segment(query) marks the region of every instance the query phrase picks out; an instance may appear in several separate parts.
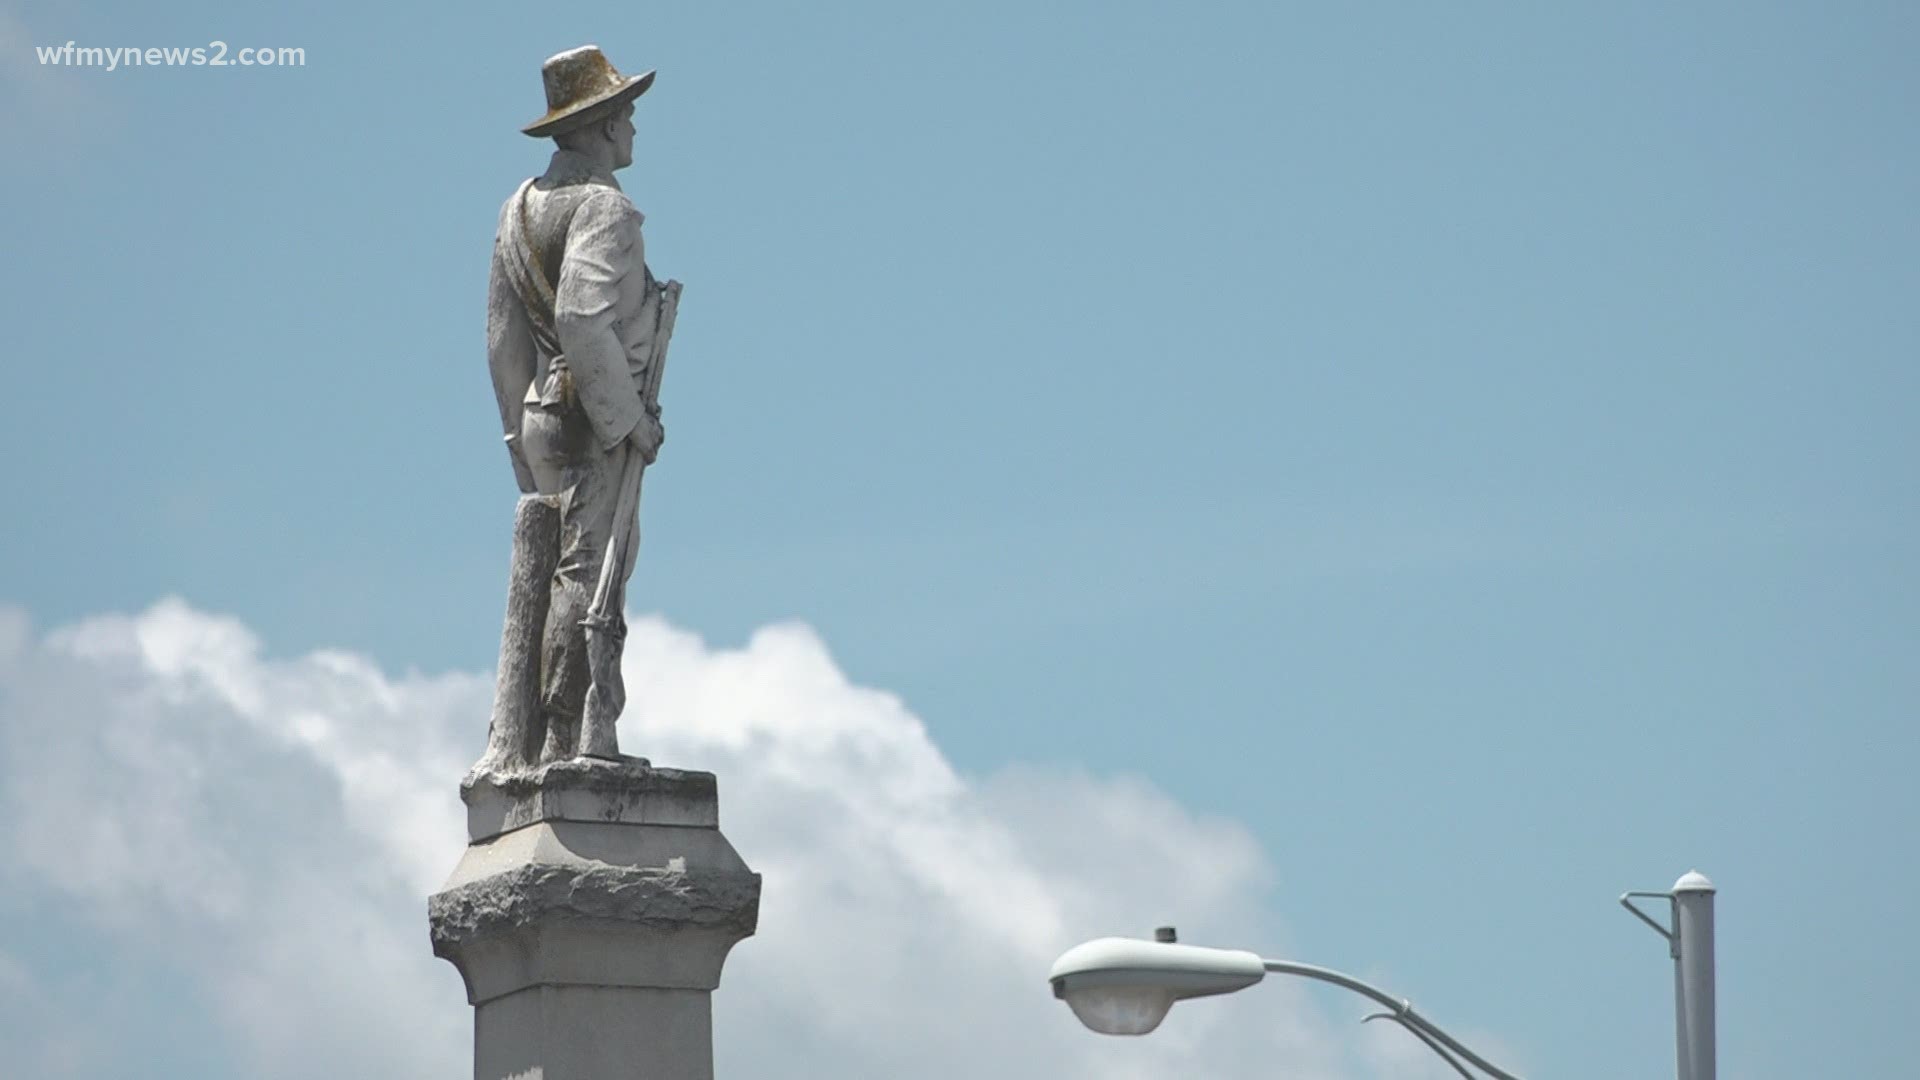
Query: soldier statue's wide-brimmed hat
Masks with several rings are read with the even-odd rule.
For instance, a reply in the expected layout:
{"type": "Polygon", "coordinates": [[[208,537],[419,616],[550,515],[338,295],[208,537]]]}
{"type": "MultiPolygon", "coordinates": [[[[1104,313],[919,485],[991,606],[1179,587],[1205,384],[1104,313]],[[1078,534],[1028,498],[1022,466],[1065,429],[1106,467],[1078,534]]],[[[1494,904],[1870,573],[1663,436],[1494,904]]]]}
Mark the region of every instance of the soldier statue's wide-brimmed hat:
{"type": "Polygon", "coordinates": [[[557,54],[546,60],[541,69],[549,112],[521,130],[531,137],[549,137],[600,119],[645,92],[653,83],[656,72],[651,70],[637,76],[621,76],[596,45],[587,45],[557,54]]]}

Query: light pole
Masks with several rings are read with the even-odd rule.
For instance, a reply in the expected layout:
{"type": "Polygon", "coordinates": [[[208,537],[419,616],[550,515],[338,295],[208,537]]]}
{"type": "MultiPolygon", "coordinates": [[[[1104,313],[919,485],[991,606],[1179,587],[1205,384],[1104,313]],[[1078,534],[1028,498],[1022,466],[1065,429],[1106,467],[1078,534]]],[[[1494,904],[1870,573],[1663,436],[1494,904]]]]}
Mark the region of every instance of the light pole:
{"type": "Polygon", "coordinates": [[[1353,990],[1387,1009],[1366,1018],[1397,1021],[1445,1060],[1463,1077],[1472,1078],[1462,1059],[1497,1080],[1520,1080],[1479,1056],[1413,1009],[1410,1003],[1351,976],[1313,965],[1263,958],[1252,952],[1179,945],[1171,927],[1158,930],[1154,941],[1105,937],[1076,946],[1058,957],[1049,976],[1056,997],[1063,999],[1086,1026],[1102,1034],[1143,1035],[1155,1029],[1177,1000],[1234,992],[1259,982],[1269,972],[1302,976],[1353,990]]]}
{"type": "Polygon", "coordinates": [[[1667,939],[1675,968],[1675,988],[1677,1071],[1678,1080],[1716,1080],[1714,921],[1715,888],[1710,880],[1696,870],[1683,875],[1668,892],[1629,892],[1622,895],[1619,903],[1667,939]],[[1670,901],[1670,925],[1663,925],[1633,904],[1633,898],[1658,898],[1670,901]]]}

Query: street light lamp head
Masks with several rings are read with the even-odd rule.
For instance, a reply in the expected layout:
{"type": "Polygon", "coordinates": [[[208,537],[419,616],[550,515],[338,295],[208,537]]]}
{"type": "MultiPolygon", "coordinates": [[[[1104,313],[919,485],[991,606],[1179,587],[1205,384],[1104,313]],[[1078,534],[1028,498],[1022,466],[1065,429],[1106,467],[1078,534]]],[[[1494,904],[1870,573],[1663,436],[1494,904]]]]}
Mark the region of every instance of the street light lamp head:
{"type": "Polygon", "coordinates": [[[1171,1009],[1175,998],[1164,990],[1145,986],[1083,987],[1070,993],[1056,988],[1056,996],[1063,998],[1083,1025],[1095,1032],[1108,1035],[1144,1035],[1156,1029],[1171,1009]]]}
{"type": "Polygon", "coordinates": [[[1065,1001],[1082,1023],[1098,1033],[1118,1035],[1142,1035],[1156,1029],[1176,1000],[1233,992],[1259,982],[1265,975],[1264,961],[1255,953],[1122,938],[1101,938],[1075,947],[1058,957],[1049,975],[1056,997],[1065,1001]]]}

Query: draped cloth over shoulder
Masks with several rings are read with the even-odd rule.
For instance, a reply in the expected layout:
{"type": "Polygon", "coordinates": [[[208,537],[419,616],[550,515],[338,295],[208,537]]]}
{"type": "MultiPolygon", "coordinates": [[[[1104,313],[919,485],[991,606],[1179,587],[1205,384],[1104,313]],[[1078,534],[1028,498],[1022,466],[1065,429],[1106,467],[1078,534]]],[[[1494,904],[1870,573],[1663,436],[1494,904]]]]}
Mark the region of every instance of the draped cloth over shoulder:
{"type": "Polygon", "coordinates": [[[523,183],[510,200],[502,218],[504,255],[502,266],[515,294],[523,305],[535,344],[549,356],[557,356],[561,353],[555,321],[555,291],[531,245],[527,228],[527,197],[536,180],[530,178],[523,183]]]}

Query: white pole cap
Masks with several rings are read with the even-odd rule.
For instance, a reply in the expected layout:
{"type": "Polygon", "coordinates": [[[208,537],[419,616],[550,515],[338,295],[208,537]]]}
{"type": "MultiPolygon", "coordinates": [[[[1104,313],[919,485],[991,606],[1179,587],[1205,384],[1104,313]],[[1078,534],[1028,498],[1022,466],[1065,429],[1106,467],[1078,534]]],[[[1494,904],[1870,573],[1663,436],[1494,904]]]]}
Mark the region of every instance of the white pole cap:
{"type": "Polygon", "coordinates": [[[1672,889],[1673,893],[1715,893],[1716,889],[1712,882],[1704,875],[1696,870],[1692,870],[1678,879],[1672,889]]]}

